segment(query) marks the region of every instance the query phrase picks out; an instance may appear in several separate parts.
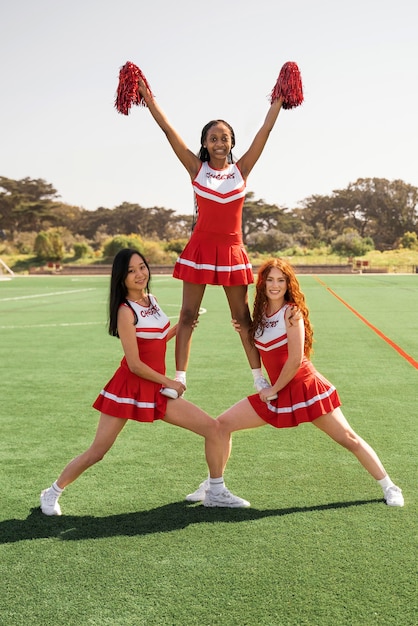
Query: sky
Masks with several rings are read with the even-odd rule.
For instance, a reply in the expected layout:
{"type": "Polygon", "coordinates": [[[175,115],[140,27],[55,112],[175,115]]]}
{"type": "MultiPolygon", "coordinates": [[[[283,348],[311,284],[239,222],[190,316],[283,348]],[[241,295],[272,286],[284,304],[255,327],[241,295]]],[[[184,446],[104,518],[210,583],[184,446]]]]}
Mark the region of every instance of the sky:
{"type": "Polygon", "coordinates": [[[64,3],[48,0],[14,0],[3,7],[0,28],[0,177],[43,179],[56,189],[62,202],[89,210],[117,207],[125,201],[147,207],[159,206],[185,215],[193,212],[193,196],[189,177],[147,109],[134,106],[126,117],[113,108],[120,68],[129,60],[141,68],[163,110],[193,152],[199,150],[201,129],[210,119],[223,118],[233,126],[236,135],[235,158],[239,158],[247,149],[267,113],[270,93],[285,61],[295,61],[301,70],[305,100],[297,109],[282,110],[263,153],[249,177],[246,187],[256,198],[283,208],[295,208],[312,195],[328,195],[362,178],[400,179],[418,188],[418,35],[418,3],[414,0],[289,1],[277,0],[232,0],[215,3],[190,0],[140,2],[129,0],[74,0],[64,3]]]}

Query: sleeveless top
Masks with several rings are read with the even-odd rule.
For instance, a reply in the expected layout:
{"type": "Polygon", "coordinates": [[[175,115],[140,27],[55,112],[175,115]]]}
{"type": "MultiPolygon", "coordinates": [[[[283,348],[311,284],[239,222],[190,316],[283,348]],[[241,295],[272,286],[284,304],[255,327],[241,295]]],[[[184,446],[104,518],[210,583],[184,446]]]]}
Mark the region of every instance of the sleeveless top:
{"type": "MultiPolygon", "coordinates": [[[[145,422],[151,422],[164,417],[166,409],[167,398],[160,393],[162,385],[140,377],[130,371],[124,355],[118,368],[111,379],[101,391],[93,406],[98,410],[111,416],[145,422]]],[[[159,306],[156,299],[153,295],[149,294],[150,306],[146,307],[129,300],[130,307],[135,311],[138,319],[136,323],[136,335],[139,357],[144,363],[159,373],[164,374],[166,369],[165,362],[167,336],[170,325],[169,319],[159,306]]],[[[120,305],[127,307],[127,303],[120,305]]]]}
{"type": "Polygon", "coordinates": [[[242,210],[245,198],[246,186],[240,171],[236,164],[230,164],[228,168],[223,170],[212,169],[207,162],[203,162],[197,175],[192,184],[197,203],[198,216],[195,231],[214,232],[224,234],[237,234],[242,241],[242,210]]]}
{"type": "Polygon", "coordinates": [[[245,199],[246,184],[236,164],[230,164],[225,170],[215,170],[206,162],[202,162],[200,169],[192,183],[197,206],[197,222],[189,241],[176,262],[173,273],[173,277],[195,284],[206,284],[227,286],[246,285],[253,283],[252,267],[243,243],[242,232],[242,212],[245,199]]]}
{"type": "MultiPolygon", "coordinates": [[[[293,427],[304,422],[310,422],[332,411],[341,405],[336,388],[323,376],[316,369],[310,360],[304,355],[301,365],[293,378],[278,393],[278,398],[265,403],[260,400],[259,394],[253,394],[247,398],[258,415],[266,422],[277,428],[293,427]]],[[[284,365],[288,358],[288,342],[285,318],[286,311],[291,304],[285,303],[281,309],[272,315],[264,318],[265,326],[262,334],[254,337],[255,344],[259,351],[263,365],[267,371],[271,385],[276,382],[284,365]]]]}

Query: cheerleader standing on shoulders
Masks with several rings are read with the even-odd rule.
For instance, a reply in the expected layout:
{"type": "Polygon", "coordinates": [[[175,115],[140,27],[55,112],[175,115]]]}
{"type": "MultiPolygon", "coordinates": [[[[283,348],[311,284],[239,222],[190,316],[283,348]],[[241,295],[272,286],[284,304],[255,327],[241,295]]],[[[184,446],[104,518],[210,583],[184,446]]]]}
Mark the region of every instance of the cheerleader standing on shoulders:
{"type": "Polygon", "coordinates": [[[88,449],[70,462],[51,486],[40,493],[41,510],[46,516],[61,515],[61,509],[58,500],[63,490],[91,466],[103,459],[128,421],[149,422],[160,420],[189,430],[205,438],[205,450],[210,476],[210,484],[204,504],[208,506],[237,508],[249,506],[248,502],[232,494],[225,486],[222,475],[223,458],[219,435],[219,424],[201,409],[180,397],[185,389],[185,384],[168,378],[165,374],[166,341],[175,335],[176,327],[170,328],[169,319],[160,308],[156,299],[149,291],[150,271],[146,259],[135,250],[125,249],[116,254],[112,268],[109,305],[109,334],[120,338],[124,353],[120,366],[92,405],[101,413],[94,441],[88,449]]]}
{"type": "MultiPolygon", "coordinates": [[[[309,359],[312,348],[313,332],[306,303],[294,271],[290,264],[283,260],[275,258],[268,261],[259,269],[253,313],[253,320],[248,338],[260,352],[263,363],[272,385],[240,401],[217,418],[220,425],[225,467],[231,452],[231,434],[235,431],[259,427],[269,424],[276,428],[294,427],[309,421],[329,436],[336,442],[354,454],[362,465],[381,486],[386,505],[403,507],[404,501],[401,489],[392,482],[377,455],[370,445],[355,433],[340,410],[341,403],[335,387],[317,371],[309,359]]],[[[185,497],[190,501],[200,501],[209,485],[204,481],[195,492],[185,497]]],[[[235,328],[239,331],[239,326],[233,321],[235,328]]]]}
{"type": "Polygon", "coordinates": [[[277,119],[283,103],[280,96],[273,100],[263,123],[247,151],[237,162],[233,162],[232,150],[235,145],[234,129],[226,121],[219,119],[208,122],[202,130],[200,150],[198,156],[193,153],[170,123],[144,80],[139,79],[138,93],[155,120],[166,136],[176,155],[187,171],[191,179],[197,210],[197,219],[190,240],[175,264],[173,276],[183,281],[183,298],[176,339],[176,379],[186,384],[186,372],[189,358],[193,325],[198,316],[206,285],[220,285],[224,288],[232,316],[240,325],[243,331],[240,335],[252,372],[257,391],[269,385],[262,374],[260,358],[257,349],[248,340],[248,331],[251,321],[248,305],[248,285],[253,283],[252,267],[243,244],[242,231],[242,212],[245,199],[247,178],[261,154],[277,119]]]}

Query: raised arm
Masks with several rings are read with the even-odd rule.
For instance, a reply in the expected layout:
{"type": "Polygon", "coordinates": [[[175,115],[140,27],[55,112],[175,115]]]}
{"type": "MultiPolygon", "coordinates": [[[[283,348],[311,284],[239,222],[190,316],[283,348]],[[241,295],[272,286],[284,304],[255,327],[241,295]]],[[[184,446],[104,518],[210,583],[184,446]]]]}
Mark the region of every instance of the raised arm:
{"type": "Polygon", "coordinates": [[[246,179],[262,152],[266,143],[270,133],[274,126],[281,108],[291,109],[301,105],[304,99],[302,81],[299,69],[295,62],[289,61],[284,64],[281,69],[270,96],[271,105],[262,126],[256,135],[249,149],[238,162],[239,167],[243,176],[246,179]]]}
{"type": "Polygon", "coordinates": [[[270,134],[274,126],[282,107],[282,100],[278,97],[271,105],[268,111],[263,124],[255,136],[249,148],[243,156],[238,160],[237,164],[245,180],[246,179],[260,156],[264,148],[270,134]]]}
{"type": "Polygon", "coordinates": [[[162,130],[166,136],[173,150],[180,161],[186,169],[193,180],[197,174],[201,165],[201,161],[187,146],[184,141],[168,120],[167,117],[143,81],[139,80],[138,90],[145,102],[152,116],[158,125],[162,130]]]}

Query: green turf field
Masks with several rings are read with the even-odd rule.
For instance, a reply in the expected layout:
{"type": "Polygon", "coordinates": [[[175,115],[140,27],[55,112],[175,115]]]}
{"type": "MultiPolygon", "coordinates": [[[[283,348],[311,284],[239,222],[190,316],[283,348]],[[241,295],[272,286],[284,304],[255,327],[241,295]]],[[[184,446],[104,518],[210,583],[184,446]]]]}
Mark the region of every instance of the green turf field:
{"type": "MultiPolygon", "coordinates": [[[[267,427],[234,435],[234,448],[225,478],[230,489],[253,503],[249,510],[208,509],[183,502],[206,475],[202,440],[193,434],[162,423],[144,424],[129,423],[106,458],[69,486],[61,498],[62,517],[45,518],[39,511],[39,491],[52,483],[67,462],[90,445],[99,415],[90,406],[117,366],[122,355],[119,341],[106,333],[108,282],[107,277],[22,277],[0,282],[0,352],[1,382],[0,423],[1,504],[0,519],[0,624],[7,626],[303,626],[417,625],[417,482],[418,328],[418,275],[357,275],[349,276],[300,276],[315,330],[313,362],[338,387],[345,415],[355,429],[376,449],[393,480],[404,490],[405,508],[389,508],[382,503],[382,491],[354,458],[311,425],[280,431],[267,427]],[[380,336],[348,308],[341,299],[381,332],[380,336]],[[396,351],[381,335],[395,343],[411,360],[396,351]]],[[[214,416],[252,391],[252,379],[239,339],[230,324],[226,299],[221,288],[208,287],[203,303],[205,311],[193,338],[187,396],[214,416]]],[[[174,324],[179,313],[182,284],[170,277],[154,276],[151,289],[174,324]]],[[[167,369],[174,374],[174,342],[169,343],[167,369]]]]}

